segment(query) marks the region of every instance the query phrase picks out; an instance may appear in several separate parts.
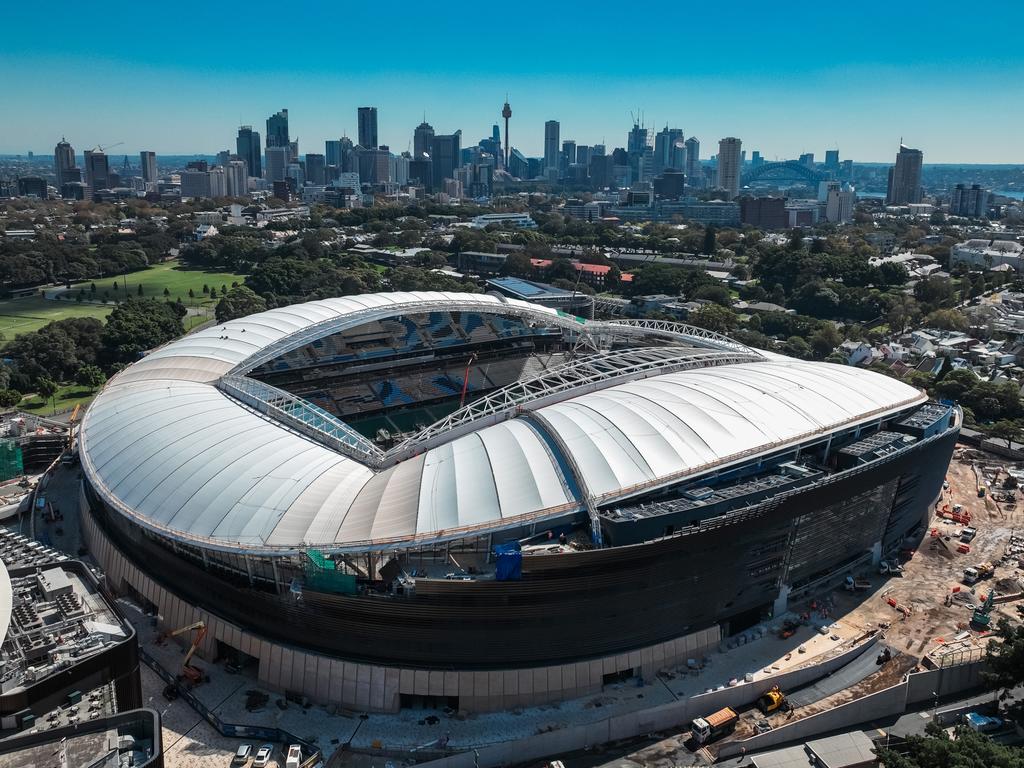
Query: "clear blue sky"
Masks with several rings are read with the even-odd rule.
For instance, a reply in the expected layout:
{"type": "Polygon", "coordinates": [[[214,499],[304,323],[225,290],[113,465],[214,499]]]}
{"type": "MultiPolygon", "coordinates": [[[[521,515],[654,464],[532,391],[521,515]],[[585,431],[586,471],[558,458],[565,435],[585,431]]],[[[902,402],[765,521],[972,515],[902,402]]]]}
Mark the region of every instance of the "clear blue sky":
{"type": "Polygon", "coordinates": [[[462,128],[465,146],[490,133],[508,91],[513,110],[511,143],[529,155],[541,154],[544,120],[559,119],[564,139],[624,146],[631,110],[642,109],[649,126],[673,125],[702,140],[702,157],[716,152],[718,138],[732,134],[771,160],[838,147],[844,159],[891,162],[900,139],[925,151],[925,162],[1024,162],[1024,61],[1019,36],[1024,24],[1022,3],[966,5],[940,0],[924,4],[791,2],[779,4],[738,0],[726,4],[561,2],[328,3],[324,2],[105,2],[95,7],[59,0],[50,4],[10,3],[4,10],[3,44],[0,48],[0,153],[50,153],[62,134],[80,151],[93,145],[125,142],[113,154],[148,149],[167,154],[210,153],[233,147],[238,124],[253,124],[263,135],[267,115],[286,106],[302,152],[323,152],[323,139],[356,133],[356,107],[378,106],[381,142],[404,151],[424,113],[439,134],[462,128]]]}

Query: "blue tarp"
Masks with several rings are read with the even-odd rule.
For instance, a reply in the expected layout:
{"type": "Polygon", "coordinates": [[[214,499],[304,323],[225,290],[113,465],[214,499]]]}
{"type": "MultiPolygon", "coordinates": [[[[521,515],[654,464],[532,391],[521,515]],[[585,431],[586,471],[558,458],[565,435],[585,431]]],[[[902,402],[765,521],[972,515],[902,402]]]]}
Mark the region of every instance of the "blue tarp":
{"type": "Polygon", "coordinates": [[[496,580],[501,581],[522,579],[522,555],[518,541],[512,541],[495,546],[496,564],[496,580]]]}

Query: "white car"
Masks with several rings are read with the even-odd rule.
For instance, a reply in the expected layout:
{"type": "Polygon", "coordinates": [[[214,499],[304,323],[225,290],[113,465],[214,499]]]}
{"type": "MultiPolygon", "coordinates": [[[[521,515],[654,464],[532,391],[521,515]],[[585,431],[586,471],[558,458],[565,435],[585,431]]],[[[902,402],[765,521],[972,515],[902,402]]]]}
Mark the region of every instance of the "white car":
{"type": "Polygon", "coordinates": [[[285,764],[286,768],[299,768],[301,761],[301,748],[297,745],[289,745],[285,764]]]}
{"type": "Polygon", "coordinates": [[[237,749],[232,759],[231,764],[234,766],[243,766],[247,764],[252,753],[252,745],[248,744],[242,744],[237,749]]]}
{"type": "Polygon", "coordinates": [[[257,750],[253,763],[253,768],[264,768],[268,765],[273,754],[274,747],[270,744],[264,744],[257,750]]]}

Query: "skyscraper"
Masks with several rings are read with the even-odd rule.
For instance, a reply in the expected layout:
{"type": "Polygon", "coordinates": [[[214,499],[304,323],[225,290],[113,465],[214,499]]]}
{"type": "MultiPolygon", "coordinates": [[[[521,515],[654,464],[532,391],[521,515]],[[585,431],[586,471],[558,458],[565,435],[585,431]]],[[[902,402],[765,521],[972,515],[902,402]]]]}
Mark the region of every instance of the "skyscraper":
{"type": "Polygon", "coordinates": [[[560,126],[559,122],[555,120],[550,120],[545,123],[544,148],[544,170],[546,176],[553,170],[557,173],[559,167],[560,151],[559,142],[560,126]]]}
{"type": "Polygon", "coordinates": [[[734,137],[728,137],[720,140],[718,158],[718,186],[726,191],[728,199],[731,200],[738,196],[740,183],[741,167],[741,140],[734,137]]]}
{"type": "Polygon", "coordinates": [[[72,180],[66,172],[70,169],[75,168],[75,156],[73,147],[63,138],[55,147],[54,154],[54,169],[56,180],[55,186],[60,189],[63,184],[72,180]]]}
{"type": "Polygon", "coordinates": [[[260,137],[259,132],[254,132],[251,126],[239,126],[236,142],[236,153],[241,160],[245,161],[249,177],[262,178],[262,163],[260,137]]]}
{"type": "Polygon", "coordinates": [[[567,139],[562,142],[562,155],[566,165],[570,165],[576,163],[576,142],[572,139],[567,139]]]}
{"type": "Polygon", "coordinates": [[[923,158],[922,150],[912,149],[901,144],[896,160],[895,166],[889,169],[886,205],[903,205],[920,203],[922,198],[921,177],[923,158]]]}
{"type": "Polygon", "coordinates": [[[358,143],[363,147],[369,149],[375,149],[378,145],[378,134],[377,111],[377,107],[358,107],[358,143]]]}
{"type": "Polygon", "coordinates": [[[839,170],[839,150],[826,150],[825,155],[825,169],[831,171],[836,174],[839,170]]]}
{"type": "Polygon", "coordinates": [[[700,161],[700,141],[695,137],[692,136],[685,141],[686,157],[685,173],[687,177],[687,183],[691,185],[701,185],[703,177],[702,168],[700,161]]]}
{"type": "Polygon", "coordinates": [[[289,163],[290,150],[288,146],[268,146],[266,150],[266,170],[265,176],[268,182],[283,181],[286,177],[286,170],[289,163]]]}
{"type": "Polygon", "coordinates": [[[510,151],[509,136],[509,122],[512,112],[507,96],[501,114],[505,121],[504,166],[507,170],[509,166],[509,155],[510,151]]]}
{"type": "Polygon", "coordinates": [[[425,154],[429,155],[431,151],[432,143],[435,133],[433,127],[425,121],[415,128],[413,140],[413,158],[417,160],[423,160],[425,154]]]}
{"type": "Polygon", "coordinates": [[[305,176],[308,183],[315,185],[322,185],[326,184],[326,169],[325,156],[321,154],[313,154],[307,153],[305,156],[305,176]]]}
{"type": "Polygon", "coordinates": [[[248,195],[248,178],[249,174],[247,164],[244,159],[237,159],[228,161],[225,169],[227,186],[226,195],[233,197],[243,197],[248,195]]]}
{"type": "Polygon", "coordinates": [[[148,183],[157,181],[157,170],[156,153],[151,151],[140,151],[140,164],[143,181],[148,183]]]}
{"type": "Polygon", "coordinates": [[[684,171],[685,155],[685,147],[682,128],[671,128],[667,126],[655,135],[654,158],[654,173],[658,174],[665,170],[673,170],[684,171]]]}
{"type": "Polygon", "coordinates": [[[109,170],[108,159],[105,153],[98,148],[94,150],[86,150],[84,159],[85,171],[85,182],[91,194],[95,195],[99,190],[109,188],[109,170]]]}
{"type": "Polygon", "coordinates": [[[431,147],[432,175],[433,187],[434,191],[443,189],[445,179],[455,179],[455,169],[460,165],[461,145],[461,131],[457,131],[452,135],[435,135],[432,139],[431,147]]]}
{"type": "Polygon", "coordinates": [[[288,109],[282,109],[277,113],[269,117],[266,122],[266,147],[281,147],[288,148],[290,144],[288,118],[288,109]]]}

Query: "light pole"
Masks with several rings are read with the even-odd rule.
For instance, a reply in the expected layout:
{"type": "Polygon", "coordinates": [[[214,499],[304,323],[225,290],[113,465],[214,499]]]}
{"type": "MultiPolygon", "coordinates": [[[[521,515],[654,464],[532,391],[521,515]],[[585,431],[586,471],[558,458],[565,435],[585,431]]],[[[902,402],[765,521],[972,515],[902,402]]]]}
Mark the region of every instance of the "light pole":
{"type": "Polygon", "coordinates": [[[937,691],[933,691],[932,694],[934,698],[933,715],[933,721],[937,723],[937,711],[939,695],[937,691]]]}

